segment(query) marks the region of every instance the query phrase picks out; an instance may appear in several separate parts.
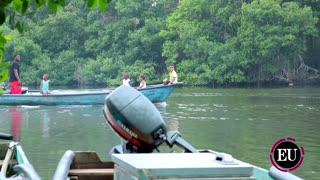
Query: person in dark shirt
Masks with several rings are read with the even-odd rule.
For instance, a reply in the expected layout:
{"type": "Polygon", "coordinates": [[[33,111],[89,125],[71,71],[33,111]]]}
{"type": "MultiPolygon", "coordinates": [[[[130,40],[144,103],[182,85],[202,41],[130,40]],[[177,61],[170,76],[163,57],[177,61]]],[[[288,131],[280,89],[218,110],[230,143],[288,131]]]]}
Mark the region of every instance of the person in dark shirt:
{"type": "Polygon", "coordinates": [[[20,59],[20,55],[15,55],[14,61],[10,67],[9,72],[10,90],[10,94],[22,94],[21,80],[20,77],[20,69],[19,65],[20,59]]]}

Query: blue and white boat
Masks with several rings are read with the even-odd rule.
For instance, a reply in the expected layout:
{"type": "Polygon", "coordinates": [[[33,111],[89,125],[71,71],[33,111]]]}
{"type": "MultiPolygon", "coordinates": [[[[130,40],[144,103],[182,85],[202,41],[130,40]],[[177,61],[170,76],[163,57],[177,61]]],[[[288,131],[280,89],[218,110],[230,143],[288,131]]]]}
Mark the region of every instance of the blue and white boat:
{"type": "MultiPolygon", "coordinates": [[[[5,93],[0,95],[0,105],[33,105],[31,106],[40,105],[103,105],[104,103],[105,97],[113,91],[113,89],[83,89],[79,90],[54,90],[49,94],[40,94],[40,92],[36,90],[27,90],[25,94],[9,94],[5,93]]],[[[160,103],[165,102],[169,96],[177,86],[183,83],[177,83],[169,86],[160,84],[154,85],[150,85],[145,88],[137,90],[144,95],[153,103],[160,103]]]]}

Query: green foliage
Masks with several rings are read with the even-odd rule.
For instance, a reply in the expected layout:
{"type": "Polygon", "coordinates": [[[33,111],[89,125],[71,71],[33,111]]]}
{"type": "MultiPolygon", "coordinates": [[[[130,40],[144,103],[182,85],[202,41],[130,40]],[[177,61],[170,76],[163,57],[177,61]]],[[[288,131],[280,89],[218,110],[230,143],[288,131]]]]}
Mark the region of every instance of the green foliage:
{"type": "MultiPolygon", "coordinates": [[[[139,76],[140,74],[144,74],[146,78],[146,82],[149,84],[160,83],[162,82],[162,79],[157,76],[154,68],[155,66],[155,64],[151,63],[145,63],[145,62],[141,60],[137,60],[134,64],[129,66],[130,65],[125,66],[122,70],[122,72],[126,72],[130,75],[130,79],[137,87],[139,84],[139,76]]],[[[119,80],[122,80],[122,76],[121,79],[119,80]]]]}
{"type": "MultiPolygon", "coordinates": [[[[187,84],[200,85],[212,84],[216,82],[220,83],[240,81],[245,78],[239,77],[239,71],[235,68],[237,63],[237,59],[227,58],[223,57],[230,55],[225,53],[231,53],[227,50],[222,50],[220,46],[224,46],[224,44],[228,44],[228,40],[235,36],[236,24],[234,20],[239,14],[239,9],[236,8],[240,1],[221,1],[197,0],[193,1],[189,0],[184,0],[180,5],[178,9],[167,18],[167,30],[161,31],[160,35],[168,40],[163,44],[163,50],[162,55],[167,57],[166,64],[178,63],[180,78],[178,78],[187,84]],[[218,52],[223,51],[223,53],[218,52]]],[[[232,51],[235,46],[225,45],[231,47],[227,48],[232,51]]]]}
{"type": "Polygon", "coordinates": [[[87,6],[90,8],[95,8],[98,4],[99,6],[99,7],[101,11],[105,11],[106,10],[108,5],[111,1],[112,0],[87,0],[87,6]]]}
{"type": "Polygon", "coordinates": [[[279,61],[280,57],[287,57],[283,60],[289,60],[305,52],[306,46],[306,39],[308,35],[313,35],[317,34],[317,29],[314,27],[318,20],[317,18],[313,17],[310,7],[301,8],[294,2],[281,3],[281,1],[259,0],[242,6],[241,21],[241,25],[239,28],[237,39],[240,45],[241,53],[243,59],[246,59],[246,63],[252,67],[249,70],[253,76],[250,78],[254,78],[258,80],[270,80],[276,72],[283,68],[283,62],[279,61]]]}
{"type": "Polygon", "coordinates": [[[106,85],[112,85],[119,84],[120,80],[118,78],[119,67],[122,65],[121,61],[116,61],[111,58],[109,58],[104,55],[99,55],[96,60],[92,59],[91,59],[87,62],[83,68],[83,76],[86,77],[86,84],[101,85],[101,84],[106,85]],[[117,83],[114,82],[117,81],[117,83]]]}
{"type": "Polygon", "coordinates": [[[51,77],[55,78],[57,84],[65,85],[69,84],[70,85],[75,85],[76,81],[74,79],[74,74],[76,71],[81,62],[76,59],[76,54],[74,51],[70,50],[66,50],[66,51],[61,52],[57,58],[53,61],[52,62],[49,73],[51,77]]]}
{"type": "MultiPolygon", "coordinates": [[[[8,39],[10,39],[10,37],[8,37],[2,36],[2,34],[0,31],[0,86],[8,77],[8,69],[7,69],[9,65],[9,63],[7,62],[3,62],[4,52],[5,54],[4,46],[8,39]]],[[[2,89],[0,87],[0,94],[2,93],[2,89]]]]}
{"type": "Polygon", "coordinates": [[[212,77],[214,77],[215,82],[219,84],[230,83],[239,83],[248,81],[248,79],[244,72],[247,67],[243,60],[240,57],[240,52],[236,50],[234,40],[229,40],[231,41],[227,41],[227,43],[223,44],[219,43],[214,45],[213,51],[211,51],[210,55],[210,59],[214,59],[211,62],[211,66],[214,67],[212,71],[212,77]]]}
{"type": "MultiPolygon", "coordinates": [[[[5,22],[7,15],[9,19],[9,23],[10,27],[14,27],[18,29],[20,33],[24,30],[24,26],[22,22],[26,20],[21,16],[23,15],[30,14],[34,14],[37,9],[47,4],[50,10],[57,12],[58,7],[64,7],[66,4],[65,0],[38,0],[34,1],[26,0],[2,0],[0,3],[0,25],[2,26],[5,22]]],[[[7,70],[3,68],[8,66],[9,63],[3,63],[2,61],[4,53],[4,49],[6,42],[6,40],[0,31],[0,82],[3,82],[8,76],[7,70]]],[[[105,11],[108,4],[112,0],[99,0],[99,6],[101,10],[105,11]]],[[[31,73],[28,77],[29,81],[34,81],[37,70],[36,73],[31,73]]],[[[20,45],[14,49],[15,54],[17,48],[21,47],[26,48],[22,44],[18,44],[20,45]]],[[[75,47],[78,42],[71,41],[71,45],[73,43],[75,47]]],[[[28,50],[25,57],[31,56],[28,50]]],[[[32,64],[30,60],[25,63],[29,65],[32,64]]],[[[27,71],[26,75],[29,73],[35,71],[27,71]]],[[[27,68],[32,70],[32,67],[28,66],[27,68]]],[[[90,0],[86,0],[88,2],[88,6],[90,0]]],[[[30,42],[29,38],[27,42],[30,42]]],[[[66,82],[70,82],[67,79],[66,82]]]]}
{"type": "Polygon", "coordinates": [[[22,13],[26,12],[27,9],[30,3],[30,0],[13,0],[13,7],[15,11],[20,12],[24,12],[22,13]]]}
{"type": "Polygon", "coordinates": [[[59,53],[69,49],[74,51],[78,54],[82,55],[84,51],[79,44],[83,44],[86,38],[86,34],[83,30],[86,25],[85,19],[84,18],[85,14],[80,10],[81,4],[77,3],[73,3],[67,6],[66,6],[64,10],[37,22],[38,26],[34,26],[31,30],[31,38],[38,44],[49,52],[49,56],[53,59],[57,56],[59,56],[59,53]]]}
{"type": "Polygon", "coordinates": [[[3,18],[7,18],[8,22],[2,25],[0,40],[0,53],[5,62],[0,61],[4,71],[16,52],[22,55],[21,68],[23,83],[28,84],[38,84],[43,73],[48,73],[52,82],[56,85],[120,86],[123,72],[128,72],[132,81],[137,85],[139,73],[146,74],[147,84],[160,83],[163,78],[168,76],[168,64],[175,64],[179,80],[188,85],[237,84],[264,81],[273,81],[275,75],[279,73],[287,65],[291,66],[296,65],[298,56],[308,57],[308,63],[320,66],[316,56],[308,56],[312,53],[319,51],[319,41],[312,41],[319,32],[319,14],[318,2],[312,1],[248,0],[185,0],[181,1],[163,0],[133,0],[129,1],[91,0],[80,1],[74,0],[39,0],[35,1],[25,0],[9,0],[0,2],[0,23],[3,18]],[[8,41],[4,38],[3,34],[12,36],[12,40],[8,41]],[[7,27],[16,28],[24,33],[15,32],[7,27]]]}
{"type": "Polygon", "coordinates": [[[186,85],[194,85],[196,82],[197,84],[198,85],[208,85],[208,82],[212,82],[213,78],[211,69],[210,68],[207,64],[202,64],[198,65],[196,60],[184,60],[179,64],[179,68],[177,69],[179,77],[179,79],[183,79],[183,83],[184,81],[186,85]],[[180,71],[180,69],[183,69],[183,71],[180,71]]]}

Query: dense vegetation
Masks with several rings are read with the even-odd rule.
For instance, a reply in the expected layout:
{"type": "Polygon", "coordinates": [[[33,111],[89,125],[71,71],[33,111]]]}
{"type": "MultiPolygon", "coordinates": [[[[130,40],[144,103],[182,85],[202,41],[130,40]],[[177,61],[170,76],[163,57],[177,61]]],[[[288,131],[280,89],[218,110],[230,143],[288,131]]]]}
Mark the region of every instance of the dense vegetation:
{"type": "Polygon", "coordinates": [[[21,62],[22,80],[24,84],[38,84],[43,73],[48,73],[52,82],[57,85],[68,85],[115,86],[119,85],[123,72],[128,72],[132,80],[137,82],[138,76],[141,72],[147,76],[147,83],[159,83],[168,74],[167,66],[174,63],[180,80],[189,85],[212,85],[231,86],[243,84],[254,84],[258,86],[264,83],[274,83],[279,82],[301,84],[310,83],[314,84],[319,83],[320,55],[319,23],[320,11],[320,1],[314,0],[305,1],[299,0],[165,0],[147,0],[111,1],[105,12],[98,9],[88,9],[86,2],[75,0],[69,0],[64,7],[54,13],[45,6],[30,15],[26,14],[23,18],[23,33],[10,29],[10,22],[2,26],[3,35],[11,35],[11,40],[7,41],[5,48],[4,61],[9,62],[13,60],[13,54],[20,53],[22,58],[21,62]]]}

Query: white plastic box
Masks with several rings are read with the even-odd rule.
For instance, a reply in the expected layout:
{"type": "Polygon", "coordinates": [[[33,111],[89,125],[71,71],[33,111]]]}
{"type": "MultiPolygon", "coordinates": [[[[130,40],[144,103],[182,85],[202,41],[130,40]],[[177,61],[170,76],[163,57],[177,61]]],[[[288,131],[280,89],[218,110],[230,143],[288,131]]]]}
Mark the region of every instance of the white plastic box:
{"type": "Polygon", "coordinates": [[[211,153],[152,153],[148,154],[112,154],[112,160],[115,164],[114,175],[114,180],[148,180],[146,179],[159,180],[175,179],[194,180],[198,179],[205,180],[235,180],[233,179],[249,180],[254,179],[253,174],[253,166],[251,165],[234,159],[230,160],[226,163],[216,159],[216,155],[211,153]]]}

